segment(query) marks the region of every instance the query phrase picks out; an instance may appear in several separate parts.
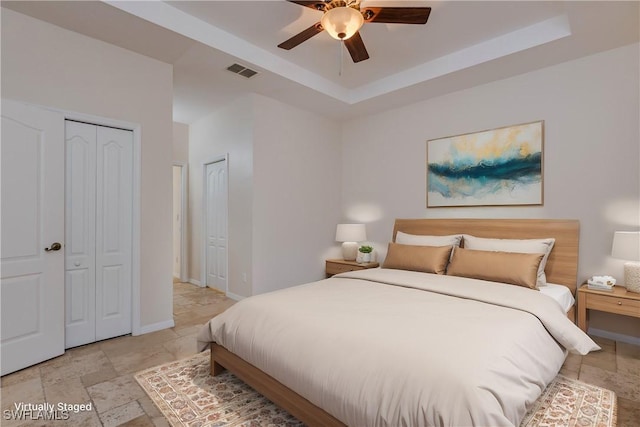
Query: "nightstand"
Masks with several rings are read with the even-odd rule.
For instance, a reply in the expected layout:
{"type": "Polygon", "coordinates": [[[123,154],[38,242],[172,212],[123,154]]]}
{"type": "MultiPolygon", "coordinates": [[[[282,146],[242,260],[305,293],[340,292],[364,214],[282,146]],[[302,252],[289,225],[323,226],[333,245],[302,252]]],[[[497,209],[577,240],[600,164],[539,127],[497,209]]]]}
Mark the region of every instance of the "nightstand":
{"type": "Polygon", "coordinates": [[[325,269],[327,277],[330,277],[336,274],[352,271],[374,268],[378,267],[379,263],[375,262],[365,263],[358,263],[354,261],[348,261],[341,259],[327,259],[326,262],[326,269],[325,269]]]}
{"type": "Polygon", "coordinates": [[[613,291],[601,291],[590,289],[585,284],[578,289],[578,300],[577,304],[578,312],[578,325],[585,333],[588,329],[588,310],[596,310],[640,318],[640,293],[628,292],[625,287],[615,286],[613,291]]]}

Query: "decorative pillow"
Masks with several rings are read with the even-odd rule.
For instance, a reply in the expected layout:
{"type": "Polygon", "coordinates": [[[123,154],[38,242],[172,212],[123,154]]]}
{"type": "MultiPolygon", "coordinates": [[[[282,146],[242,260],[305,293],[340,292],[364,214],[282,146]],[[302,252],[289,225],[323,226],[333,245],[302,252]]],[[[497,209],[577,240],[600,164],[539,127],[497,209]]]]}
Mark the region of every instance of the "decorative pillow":
{"type": "Polygon", "coordinates": [[[407,270],[439,274],[444,274],[449,260],[450,254],[452,250],[453,246],[443,246],[439,247],[427,246],[406,245],[394,243],[389,243],[387,255],[383,264],[382,268],[407,270]]]}
{"type": "Polygon", "coordinates": [[[537,279],[537,287],[546,284],[545,268],[547,261],[555,242],[555,238],[537,239],[504,239],[482,238],[465,234],[463,235],[464,243],[464,248],[476,250],[495,251],[519,253],[533,253],[537,254],[542,253],[544,256],[538,268],[537,279]]]}
{"type": "Polygon", "coordinates": [[[538,268],[544,256],[544,253],[534,254],[507,252],[474,250],[462,248],[456,248],[451,261],[447,269],[447,275],[466,277],[510,284],[536,289],[537,275],[538,268]]]}
{"type": "Polygon", "coordinates": [[[425,235],[417,235],[409,234],[399,231],[398,231],[396,235],[395,243],[407,245],[426,246],[433,246],[437,247],[446,246],[452,246],[459,247],[462,239],[462,235],[447,235],[443,236],[425,235]]]}

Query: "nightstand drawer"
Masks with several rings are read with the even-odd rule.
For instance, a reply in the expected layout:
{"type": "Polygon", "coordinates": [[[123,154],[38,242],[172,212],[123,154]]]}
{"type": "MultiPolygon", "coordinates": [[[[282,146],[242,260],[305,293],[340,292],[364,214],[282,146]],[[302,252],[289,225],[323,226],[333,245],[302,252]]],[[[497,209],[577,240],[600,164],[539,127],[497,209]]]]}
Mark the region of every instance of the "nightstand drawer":
{"type": "Polygon", "coordinates": [[[609,312],[636,317],[640,317],[640,301],[626,298],[621,298],[614,295],[588,294],[586,297],[586,306],[588,309],[592,309],[609,312]]]}
{"type": "Polygon", "coordinates": [[[325,267],[326,275],[330,276],[341,273],[378,267],[380,265],[376,262],[362,263],[358,263],[354,261],[349,261],[338,259],[327,259],[325,267]]]}
{"type": "Polygon", "coordinates": [[[361,267],[352,265],[340,264],[330,262],[326,262],[326,274],[332,275],[352,271],[359,270],[363,269],[361,267]]]}

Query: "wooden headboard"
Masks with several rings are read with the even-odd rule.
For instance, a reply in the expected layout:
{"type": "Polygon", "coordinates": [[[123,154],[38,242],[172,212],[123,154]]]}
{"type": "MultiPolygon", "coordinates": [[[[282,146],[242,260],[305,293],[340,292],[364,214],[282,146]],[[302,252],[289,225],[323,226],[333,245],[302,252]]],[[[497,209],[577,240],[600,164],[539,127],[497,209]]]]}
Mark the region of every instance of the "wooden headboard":
{"type": "Polygon", "coordinates": [[[480,237],[493,238],[527,239],[550,238],[555,238],[555,244],[549,257],[545,269],[548,282],[567,286],[575,296],[577,284],[578,256],[579,244],[579,220],[518,219],[396,219],[393,234],[394,243],[398,231],[411,234],[424,235],[435,235],[468,234],[480,237]]]}

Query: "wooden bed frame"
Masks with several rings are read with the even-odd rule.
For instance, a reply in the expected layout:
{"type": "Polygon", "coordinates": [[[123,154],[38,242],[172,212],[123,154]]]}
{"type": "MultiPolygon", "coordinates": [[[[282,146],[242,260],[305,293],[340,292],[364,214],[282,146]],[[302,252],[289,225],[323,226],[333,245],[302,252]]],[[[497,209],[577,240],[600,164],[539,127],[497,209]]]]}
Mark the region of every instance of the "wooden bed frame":
{"type": "MultiPolygon", "coordinates": [[[[547,262],[545,270],[548,282],[567,286],[575,296],[577,277],[579,234],[579,222],[575,220],[513,219],[397,219],[394,226],[393,241],[398,231],[411,234],[432,235],[469,234],[480,237],[523,239],[555,237],[556,242],[547,262]]],[[[211,343],[211,374],[215,376],[227,369],[264,396],[309,426],[345,426],[342,422],[279,382],[275,379],[218,344],[211,343]]],[[[575,314],[572,307],[568,317],[574,322],[575,314]]]]}

